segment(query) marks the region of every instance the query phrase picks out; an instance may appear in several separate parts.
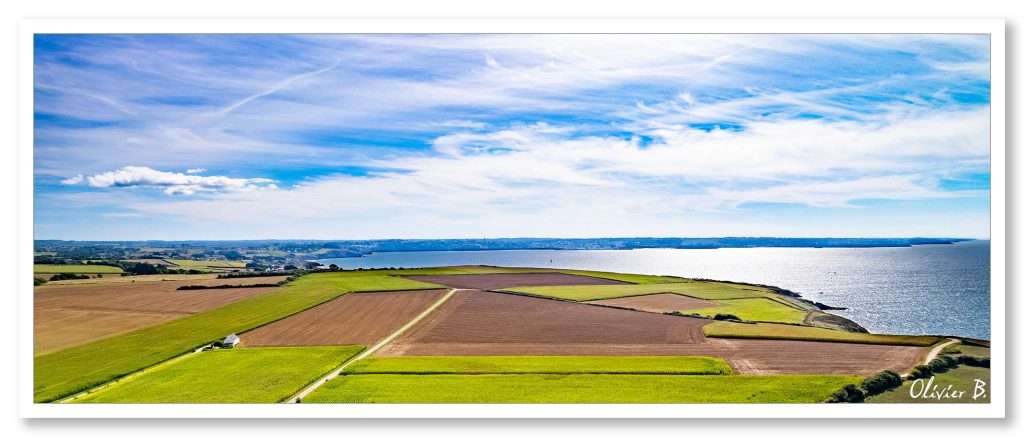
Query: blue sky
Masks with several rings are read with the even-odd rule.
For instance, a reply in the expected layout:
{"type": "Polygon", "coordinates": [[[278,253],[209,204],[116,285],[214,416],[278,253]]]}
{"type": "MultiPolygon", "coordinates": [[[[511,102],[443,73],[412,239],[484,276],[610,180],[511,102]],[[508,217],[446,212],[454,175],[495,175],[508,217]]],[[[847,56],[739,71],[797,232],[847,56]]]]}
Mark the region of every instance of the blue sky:
{"type": "Polygon", "coordinates": [[[42,239],[183,239],[683,236],[989,237],[989,37],[969,35],[37,35],[35,41],[35,237],[42,239]]]}

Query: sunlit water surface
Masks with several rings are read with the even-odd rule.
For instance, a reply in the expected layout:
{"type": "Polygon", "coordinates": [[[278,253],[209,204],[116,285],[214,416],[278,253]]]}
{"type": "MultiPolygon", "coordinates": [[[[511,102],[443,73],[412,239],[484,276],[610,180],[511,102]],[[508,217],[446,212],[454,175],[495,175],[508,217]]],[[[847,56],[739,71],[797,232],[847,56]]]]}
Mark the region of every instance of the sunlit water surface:
{"type": "Polygon", "coordinates": [[[384,267],[419,267],[474,264],[529,267],[547,267],[677,276],[726,280],[773,285],[799,292],[806,298],[834,306],[850,308],[835,313],[851,319],[875,333],[930,334],[955,335],[986,339],[990,338],[990,266],[988,241],[972,241],[948,245],[929,245],[895,248],[822,248],[667,249],[554,251],[550,250],[410,252],[391,252],[375,253],[364,257],[319,260],[324,263],[334,263],[346,269],[384,267]]]}

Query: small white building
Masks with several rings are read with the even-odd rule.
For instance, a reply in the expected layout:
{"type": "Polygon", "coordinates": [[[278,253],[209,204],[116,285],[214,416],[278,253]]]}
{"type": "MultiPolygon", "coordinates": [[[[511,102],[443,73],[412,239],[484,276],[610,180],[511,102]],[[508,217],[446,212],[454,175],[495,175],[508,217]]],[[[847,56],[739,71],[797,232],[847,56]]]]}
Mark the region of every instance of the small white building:
{"type": "Polygon", "coordinates": [[[232,333],[226,337],[221,341],[224,348],[232,348],[240,342],[240,338],[236,334],[232,333]]]}

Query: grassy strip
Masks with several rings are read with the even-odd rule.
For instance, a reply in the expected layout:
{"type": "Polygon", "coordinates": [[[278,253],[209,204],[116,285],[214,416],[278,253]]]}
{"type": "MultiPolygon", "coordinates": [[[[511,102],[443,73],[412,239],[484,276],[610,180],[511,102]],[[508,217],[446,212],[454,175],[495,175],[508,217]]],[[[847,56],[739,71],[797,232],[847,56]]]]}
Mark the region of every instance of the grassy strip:
{"type": "Polygon", "coordinates": [[[665,374],[688,375],[731,375],[731,368],[724,360],[707,357],[654,356],[632,357],[584,356],[450,356],[446,357],[406,357],[363,359],[344,369],[346,374],[552,374],[665,374]]]}
{"type": "Polygon", "coordinates": [[[957,398],[940,398],[919,396],[915,398],[911,394],[919,394],[930,383],[928,378],[906,382],[901,386],[897,388],[866,399],[865,403],[991,403],[991,393],[990,369],[986,368],[960,365],[962,366],[935,375],[930,384],[929,392],[934,393],[946,389],[946,394],[951,394],[956,391],[964,391],[963,395],[957,398]],[[973,399],[977,381],[982,381],[986,396],[973,399]]]}
{"type": "Polygon", "coordinates": [[[837,389],[847,384],[859,384],[861,377],[818,375],[789,375],[767,376],[742,375],[722,376],[688,375],[552,375],[526,374],[502,375],[374,375],[347,375],[334,378],[304,398],[303,403],[784,403],[815,403],[824,401],[837,389]]]}
{"type": "Polygon", "coordinates": [[[273,403],[282,401],[362,351],[363,346],[343,346],[339,347],[302,347],[235,349],[208,351],[170,365],[143,374],[81,398],[75,402],[96,403],[273,403]]]}
{"type": "Polygon", "coordinates": [[[695,298],[708,300],[750,298],[766,297],[765,292],[757,292],[754,288],[732,284],[709,282],[679,282],[675,283],[661,283],[630,285],[603,285],[557,286],[521,287],[508,289],[516,292],[576,301],[586,301],[627,297],[666,293],[675,293],[695,298]]]}
{"type": "Polygon", "coordinates": [[[40,274],[53,273],[97,274],[118,273],[123,273],[123,270],[119,267],[103,265],[70,265],[48,264],[34,264],[33,269],[34,273],[40,274]]]}
{"type": "Polygon", "coordinates": [[[789,302],[765,289],[752,286],[715,282],[692,282],[631,285],[546,286],[510,288],[512,292],[577,301],[589,301],[667,293],[672,293],[694,298],[714,301],[717,305],[709,308],[682,310],[684,314],[695,314],[712,317],[718,314],[732,314],[744,320],[790,323],[801,324],[808,311],[799,309],[789,302]]]}
{"type": "Polygon", "coordinates": [[[704,326],[704,334],[709,337],[730,338],[743,338],[789,340],[799,340],[887,345],[896,345],[926,347],[932,345],[941,340],[941,337],[855,333],[822,328],[776,324],[764,323],[751,324],[724,322],[714,322],[704,326]]]}
{"type": "Polygon", "coordinates": [[[308,275],[273,292],[264,294],[208,311],[90,343],[35,357],[34,398],[36,402],[47,402],[59,399],[164,361],[204,345],[233,332],[243,332],[283,318],[352,291],[374,290],[431,289],[437,286],[389,276],[382,272],[340,272],[308,275]]]}

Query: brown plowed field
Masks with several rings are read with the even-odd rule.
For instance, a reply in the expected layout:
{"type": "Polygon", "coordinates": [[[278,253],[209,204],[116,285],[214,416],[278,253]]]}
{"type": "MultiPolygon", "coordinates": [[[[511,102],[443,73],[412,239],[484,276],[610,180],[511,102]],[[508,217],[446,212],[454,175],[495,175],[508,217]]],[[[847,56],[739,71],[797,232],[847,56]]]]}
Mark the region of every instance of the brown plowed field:
{"type": "Polygon", "coordinates": [[[136,313],[125,311],[57,309],[38,309],[34,310],[34,354],[38,355],[93,341],[121,333],[168,321],[182,316],[182,314],[172,313],[159,314],[149,313],[136,313]]]}
{"type": "Polygon", "coordinates": [[[887,369],[902,371],[914,365],[927,352],[926,348],[798,341],[710,339],[703,337],[702,328],[708,320],[672,316],[500,293],[472,291],[461,291],[403,335],[376,353],[381,356],[536,355],[650,355],[711,356],[726,359],[738,374],[845,374],[868,375],[887,369]]]}
{"type": "Polygon", "coordinates": [[[589,304],[624,308],[656,313],[661,313],[690,310],[711,307],[721,305],[715,302],[669,293],[599,300],[585,302],[589,304]]]}
{"type": "Polygon", "coordinates": [[[538,343],[555,345],[616,343],[621,344],[676,344],[699,343],[704,339],[702,327],[710,321],[702,319],[668,316],[503,293],[472,290],[460,290],[439,308],[426,317],[398,340],[403,343],[538,343]]]}
{"type": "Polygon", "coordinates": [[[516,287],[542,286],[579,285],[621,285],[630,283],[614,280],[587,276],[558,273],[501,273],[497,274],[468,274],[446,275],[408,275],[403,277],[416,281],[440,285],[453,288],[488,290],[493,290],[516,287]]]}
{"type": "Polygon", "coordinates": [[[376,343],[407,323],[425,310],[445,294],[446,290],[420,290],[415,291],[363,292],[346,294],[331,301],[281,320],[240,335],[242,345],[247,347],[274,346],[369,345],[376,343]]]}
{"type": "Polygon", "coordinates": [[[211,279],[187,281],[125,282],[98,284],[64,285],[47,285],[35,287],[34,298],[34,354],[41,354],[119,334],[232,303],[250,297],[279,289],[271,287],[177,291],[178,287],[185,285],[203,285],[276,283],[284,277],[258,277],[254,278],[211,279]]]}

